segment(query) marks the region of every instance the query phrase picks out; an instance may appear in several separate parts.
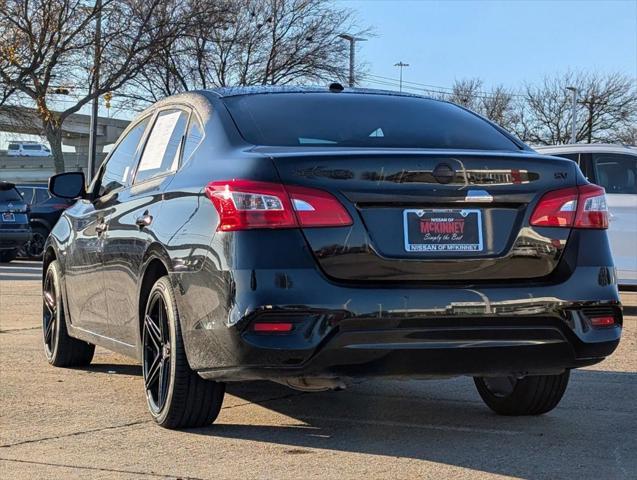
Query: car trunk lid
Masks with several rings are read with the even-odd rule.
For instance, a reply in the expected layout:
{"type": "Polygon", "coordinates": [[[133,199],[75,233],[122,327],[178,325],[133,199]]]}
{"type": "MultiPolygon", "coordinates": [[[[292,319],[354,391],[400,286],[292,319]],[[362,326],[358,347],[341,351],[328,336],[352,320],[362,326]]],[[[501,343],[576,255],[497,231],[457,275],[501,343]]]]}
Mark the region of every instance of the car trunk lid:
{"type": "Polygon", "coordinates": [[[271,157],[284,183],[319,188],[333,193],[348,208],[354,221],[352,226],[333,228],[305,228],[303,233],[320,267],[328,276],[338,280],[358,282],[432,282],[485,281],[513,279],[535,279],[547,276],[556,268],[570,231],[566,228],[532,228],[528,223],[532,208],[544,192],[577,184],[578,172],[574,162],[536,155],[530,152],[514,153],[455,151],[340,149],[318,149],[258,147],[254,149],[271,157]]]}

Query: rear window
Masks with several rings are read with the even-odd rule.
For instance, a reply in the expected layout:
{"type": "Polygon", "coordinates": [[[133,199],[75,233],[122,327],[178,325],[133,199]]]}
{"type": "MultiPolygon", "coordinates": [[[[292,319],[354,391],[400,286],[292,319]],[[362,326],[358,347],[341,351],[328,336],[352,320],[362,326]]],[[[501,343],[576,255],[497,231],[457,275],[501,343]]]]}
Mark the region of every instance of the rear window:
{"type": "Polygon", "coordinates": [[[8,146],[8,150],[19,150],[20,147],[19,144],[9,144],[8,146]]]}
{"type": "Polygon", "coordinates": [[[16,187],[23,198],[23,200],[28,204],[33,204],[34,202],[35,189],[31,187],[16,187]]]}
{"type": "Polygon", "coordinates": [[[7,202],[12,201],[10,202],[16,201],[23,202],[23,200],[21,196],[17,190],[12,188],[13,189],[3,190],[0,189],[0,202],[7,202]]]}
{"type": "Polygon", "coordinates": [[[490,124],[479,117],[452,104],[424,98],[369,94],[321,93],[286,94],[282,93],[235,96],[223,99],[241,134],[247,142],[257,145],[284,146],[423,148],[492,150],[519,150],[518,145],[490,124]]]}

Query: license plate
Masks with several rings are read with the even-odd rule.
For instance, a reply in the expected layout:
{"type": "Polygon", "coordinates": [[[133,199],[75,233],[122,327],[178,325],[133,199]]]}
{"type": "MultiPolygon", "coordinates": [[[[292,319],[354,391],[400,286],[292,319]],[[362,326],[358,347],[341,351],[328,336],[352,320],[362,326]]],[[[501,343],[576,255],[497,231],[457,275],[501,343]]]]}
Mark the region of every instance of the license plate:
{"type": "Polygon", "coordinates": [[[2,213],[2,220],[5,222],[15,222],[15,217],[14,213],[10,213],[2,213]]]}
{"type": "Polygon", "coordinates": [[[405,250],[409,252],[483,252],[482,212],[478,209],[409,209],[404,211],[404,242],[405,250]]]}

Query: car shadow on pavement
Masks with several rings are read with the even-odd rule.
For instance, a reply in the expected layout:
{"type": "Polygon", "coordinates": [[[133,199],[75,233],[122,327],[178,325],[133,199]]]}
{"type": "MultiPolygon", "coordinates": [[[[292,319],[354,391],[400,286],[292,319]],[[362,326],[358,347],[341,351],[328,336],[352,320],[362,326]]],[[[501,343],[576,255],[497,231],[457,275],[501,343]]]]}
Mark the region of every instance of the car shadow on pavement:
{"type": "Polygon", "coordinates": [[[314,449],[360,453],[417,459],[523,478],[553,477],[622,478],[626,472],[637,471],[637,460],[633,453],[637,447],[634,431],[636,414],[637,373],[583,370],[573,372],[570,386],[560,406],[550,414],[534,417],[500,417],[484,407],[469,378],[437,381],[365,381],[341,392],[303,393],[267,381],[228,385],[226,393],[262,407],[239,424],[236,420],[237,411],[227,416],[222,409],[218,423],[206,428],[188,430],[193,434],[265,442],[282,446],[287,454],[312,454],[314,449]],[[606,448],[596,448],[601,438],[606,448]]]}
{"type": "Polygon", "coordinates": [[[91,365],[84,367],[77,367],[74,369],[86,372],[100,373],[113,375],[136,376],[142,377],[141,365],[137,364],[127,364],[105,363],[92,363],[91,365]]]}

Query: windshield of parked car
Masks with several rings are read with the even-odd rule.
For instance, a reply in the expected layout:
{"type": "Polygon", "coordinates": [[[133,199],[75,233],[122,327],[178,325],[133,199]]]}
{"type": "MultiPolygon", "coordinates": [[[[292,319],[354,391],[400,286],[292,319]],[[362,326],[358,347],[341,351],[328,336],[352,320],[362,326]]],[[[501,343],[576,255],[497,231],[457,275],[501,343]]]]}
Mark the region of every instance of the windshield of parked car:
{"type": "Polygon", "coordinates": [[[0,188],[0,202],[16,202],[14,201],[24,202],[21,196],[17,190],[13,188],[4,190],[0,188]]]}
{"type": "Polygon", "coordinates": [[[414,148],[497,150],[519,151],[520,147],[503,133],[486,121],[468,111],[450,103],[424,98],[393,95],[330,93],[279,93],[232,96],[223,99],[244,140],[256,145],[281,146],[414,148]]]}

